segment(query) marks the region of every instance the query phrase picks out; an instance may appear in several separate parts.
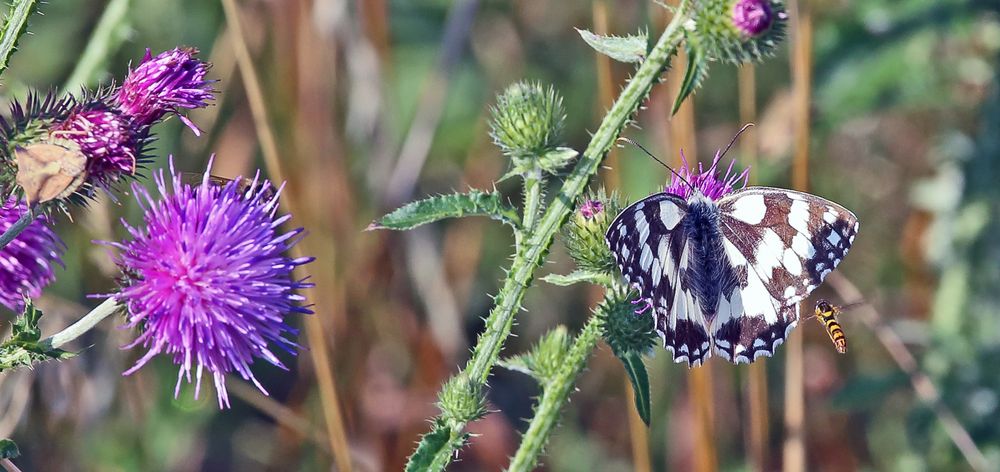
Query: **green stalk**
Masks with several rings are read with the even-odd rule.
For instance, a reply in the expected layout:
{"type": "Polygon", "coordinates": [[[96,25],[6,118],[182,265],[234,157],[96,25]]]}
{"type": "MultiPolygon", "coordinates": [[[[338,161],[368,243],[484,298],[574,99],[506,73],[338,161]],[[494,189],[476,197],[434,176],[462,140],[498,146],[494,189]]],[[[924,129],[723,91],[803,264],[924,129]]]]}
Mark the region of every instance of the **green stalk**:
{"type": "Polygon", "coordinates": [[[525,202],[522,225],[522,230],[524,234],[531,234],[535,226],[540,215],[540,210],[542,198],[542,189],[544,185],[543,171],[536,166],[533,170],[527,173],[523,176],[524,182],[524,196],[525,202]]]}
{"type": "Polygon", "coordinates": [[[27,30],[28,19],[37,9],[37,5],[36,0],[15,0],[11,6],[5,18],[4,24],[0,33],[0,75],[8,67],[10,58],[15,50],[19,39],[27,30]]]}
{"type": "Polygon", "coordinates": [[[558,420],[561,410],[566,403],[578,377],[585,367],[590,355],[601,337],[603,318],[600,314],[593,314],[577,337],[559,371],[543,387],[543,394],[537,406],[533,417],[508,470],[512,472],[527,472],[533,470],[543,449],[558,420]]]}
{"type": "MultiPolygon", "coordinates": [[[[686,18],[687,1],[682,1],[672,20],[604,118],[585,151],[534,229],[525,233],[525,239],[518,249],[502,288],[496,297],[496,304],[487,319],[485,328],[479,337],[471,359],[464,370],[468,378],[485,386],[502,347],[511,330],[516,312],[520,309],[525,291],[533,280],[535,271],[542,263],[550,248],[555,236],[572,211],[574,203],[582,194],[591,177],[596,174],[603,159],[632,115],[639,109],[654,84],[667,67],[670,58],[675,52],[683,37],[682,24],[686,18]]],[[[464,443],[463,431],[467,421],[449,421],[442,426],[437,426],[435,432],[446,426],[450,440],[435,442],[432,460],[425,469],[411,460],[415,470],[442,470],[452,459],[456,450],[464,443]]],[[[429,453],[422,443],[416,452],[423,454],[429,453]]]]}
{"type": "Polygon", "coordinates": [[[21,216],[16,222],[0,235],[0,250],[1,250],[27,228],[36,217],[36,213],[34,210],[34,206],[30,206],[21,216]]]}

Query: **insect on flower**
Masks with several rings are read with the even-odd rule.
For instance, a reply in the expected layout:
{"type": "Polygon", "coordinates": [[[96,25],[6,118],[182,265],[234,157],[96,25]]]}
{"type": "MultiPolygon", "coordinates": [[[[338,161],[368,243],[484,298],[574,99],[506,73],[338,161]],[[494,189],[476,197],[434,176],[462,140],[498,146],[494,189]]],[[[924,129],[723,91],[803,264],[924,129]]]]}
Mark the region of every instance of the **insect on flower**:
{"type": "Polygon", "coordinates": [[[276,195],[276,189],[269,184],[265,187],[255,180],[244,177],[228,178],[215,175],[195,172],[179,172],[178,174],[182,183],[196,187],[202,185],[206,182],[210,185],[217,187],[223,187],[235,181],[238,192],[245,195],[249,192],[260,193],[265,201],[273,199],[276,195]]]}
{"type": "Polygon", "coordinates": [[[17,164],[16,183],[23,189],[26,202],[30,205],[67,197],[82,186],[87,176],[86,168],[87,160],[77,147],[68,142],[61,144],[52,141],[51,143],[35,143],[16,147],[14,152],[17,164]]]}
{"type": "Polygon", "coordinates": [[[664,192],[653,194],[629,206],[616,217],[606,234],[606,240],[627,283],[638,290],[640,305],[652,307],[656,331],[676,361],[698,366],[714,353],[734,363],[750,363],[762,356],[771,356],[799,321],[799,305],[845,257],[860,227],[856,215],[840,205],[812,194],[771,187],[733,188],[747,181],[747,171],[734,175],[732,164],[723,177],[717,167],[725,151],[718,151],[710,167],[695,172],[685,166],[673,176],[664,192]]]}

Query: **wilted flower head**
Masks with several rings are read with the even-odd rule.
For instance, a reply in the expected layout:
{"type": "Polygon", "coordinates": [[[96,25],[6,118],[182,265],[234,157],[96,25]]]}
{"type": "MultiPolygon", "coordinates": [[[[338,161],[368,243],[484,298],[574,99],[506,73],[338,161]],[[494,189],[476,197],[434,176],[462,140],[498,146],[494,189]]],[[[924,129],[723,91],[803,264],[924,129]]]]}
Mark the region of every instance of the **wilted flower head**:
{"type": "Polygon", "coordinates": [[[682,149],[681,153],[682,165],[676,172],[688,182],[686,183],[676,175],[671,175],[671,181],[663,191],[684,198],[689,197],[693,191],[692,187],[696,188],[705,196],[714,201],[732,192],[738,184],[741,188],[746,185],[749,177],[749,167],[738,173],[733,172],[735,160],[731,162],[725,174],[721,175],[718,165],[722,157],[721,150],[717,152],[709,168],[705,170],[700,162],[697,173],[690,168],[682,149]]]}
{"type": "Polygon", "coordinates": [[[123,175],[134,175],[147,134],[145,126],[138,129],[130,124],[128,119],[116,111],[102,107],[98,102],[89,106],[82,106],[72,111],[66,120],[53,126],[51,136],[72,141],[78,145],[80,150],[87,159],[86,170],[93,182],[106,187],[123,175]]]}
{"type": "Polygon", "coordinates": [[[277,194],[258,176],[247,186],[240,179],[221,186],[210,184],[207,175],[201,185],[193,186],[180,182],[170,162],[172,184],[168,187],[162,170],[154,177],[160,196],[154,197],[143,187],[133,184],[132,188],[145,212],[143,225],[136,227],[125,224],[132,239],[111,245],[121,251],[116,260],[124,275],[123,285],[115,297],[128,309],[128,326],[140,328],[141,334],[128,347],[142,345],[149,350],[125,375],[132,374],[159,353],[169,354],[180,367],[174,396],[178,394],[182,378],[191,383],[192,369],[195,374],[195,397],[199,394],[202,374],[206,369],[212,376],[217,390],[220,407],[229,407],[224,375],[234,371],[267,393],[251,372],[250,366],[257,357],[281,368],[286,368],[272,351],[272,345],[294,354],[295,343],[285,336],[298,334],[284,320],[289,313],[311,313],[299,304],[304,300],[296,291],[312,284],[292,279],[293,268],[310,262],[312,258],[291,259],[284,254],[300,239],[302,228],[283,233],[278,229],[291,215],[277,216],[277,194]]]}
{"type": "Polygon", "coordinates": [[[130,72],[122,84],[116,97],[118,108],[123,114],[131,117],[137,126],[149,126],[162,118],[168,113],[177,113],[181,120],[197,134],[201,131],[178,111],[183,108],[188,109],[204,107],[213,99],[212,81],[205,80],[209,65],[195,58],[197,49],[182,47],[167,51],[153,57],[148,48],[144,58],[138,67],[130,72]]]}
{"type": "MultiPolygon", "coordinates": [[[[38,217],[21,233],[0,251],[0,304],[18,312],[24,308],[24,296],[37,297],[43,288],[54,280],[53,263],[61,263],[61,255],[64,249],[64,244],[50,228],[45,217],[38,217]]],[[[0,205],[0,234],[10,228],[27,210],[27,206],[11,198],[0,205]]]]}

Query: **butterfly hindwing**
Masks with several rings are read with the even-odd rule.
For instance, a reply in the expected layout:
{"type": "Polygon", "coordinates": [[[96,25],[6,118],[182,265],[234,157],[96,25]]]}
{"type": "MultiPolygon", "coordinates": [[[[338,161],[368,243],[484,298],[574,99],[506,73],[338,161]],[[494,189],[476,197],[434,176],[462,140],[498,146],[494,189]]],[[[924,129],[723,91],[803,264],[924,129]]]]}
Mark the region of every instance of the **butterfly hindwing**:
{"type": "MultiPolygon", "coordinates": [[[[681,224],[687,213],[687,203],[681,198],[663,192],[638,201],[621,212],[609,228],[606,238],[622,274],[629,285],[638,289],[640,303],[649,304],[655,316],[655,329],[664,341],[664,347],[673,353],[675,361],[698,365],[710,354],[710,340],[701,311],[693,295],[686,275],[690,259],[690,247],[681,224]]],[[[645,307],[640,305],[637,310],[642,312],[645,307]]]]}

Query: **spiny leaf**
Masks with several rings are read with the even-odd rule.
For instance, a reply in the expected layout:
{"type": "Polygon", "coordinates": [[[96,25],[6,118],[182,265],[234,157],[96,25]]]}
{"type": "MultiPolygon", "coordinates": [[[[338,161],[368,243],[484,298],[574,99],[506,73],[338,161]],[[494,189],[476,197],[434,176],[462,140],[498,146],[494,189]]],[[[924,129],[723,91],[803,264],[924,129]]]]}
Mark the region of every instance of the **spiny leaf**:
{"type": "Polygon", "coordinates": [[[0,75],[6,69],[9,63],[10,57],[16,49],[18,40],[27,30],[28,19],[37,9],[37,4],[36,0],[15,0],[6,14],[2,30],[0,30],[0,75]]]}
{"type": "Polygon", "coordinates": [[[582,38],[595,50],[613,59],[621,62],[630,63],[641,62],[646,55],[648,50],[648,39],[646,34],[630,35],[624,37],[616,36],[606,36],[598,35],[584,29],[576,29],[582,38]]]}
{"type": "Polygon", "coordinates": [[[0,459],[12,459],[16,458],[20,456],[20,452],[15,442],[9,439],[2,439],[0,442],[0,459]]]}
{"type": "Polygon", "coordinates": [[[452,429],[438,421],[433,429],[422,437],[416,449],[406,464],[405,472],[420,472],[432,470],[443,470],[451,453],[441,454],[447,449],[459,449],[464,443],[468,435],[460,435],[454,438],[452,429]]]}
{"type": "Polygon", "coordinates": [[[11,337],[0,345],[0,372],[19,367],[30,366],[36,363],[55,359],[60,360],[75,357],[74,353],[58,349],[53,349],[44,342],[40,342],[41,336],[41,331],[37,325],[43,313],[36,308],[30,300],[26,300],[24,313],[16,318],[12,328],[11,337]]]}
{"type": "Polygon", "coordinates": [[[682,104],[701,84],[708,74],[708,61],[704,54],[700,52],[698,48],[690,47],[687,50],[687,69],[672,110],[672,114],[676,114],[682,104]]]}
{"type": "Polygon", "coordinates": [[[541,279],[548,283],[559,286],[567,286],[579,283],[588,283],[605,286],[610,286],[612,282],[611,278],[608,274],[583,270],[577,270],[569,274],[549,274],[541,279]]]}
{"type": "Polygon", "coordinates": [[[634,400],[637,412],[640,417],[648,428],[651,420],[651,406],[648,377],[646,369],[640,354],[635,352],[630,351],[619,357],[622,362],[631,383],[634,395],[634,400]]]}
{"type": "Polygon", "coordinates": [[[386,229],[399,230],[406,230],[447,218],[451,218],[471,216],[486,216],[518,228],[520,223],[520,219],[516,211],[508,204],[502,198],[497,192],[484,192],[474,190],[468,193],[436,196],[409,203],[373,222],[366,230],[386,229]]]}

